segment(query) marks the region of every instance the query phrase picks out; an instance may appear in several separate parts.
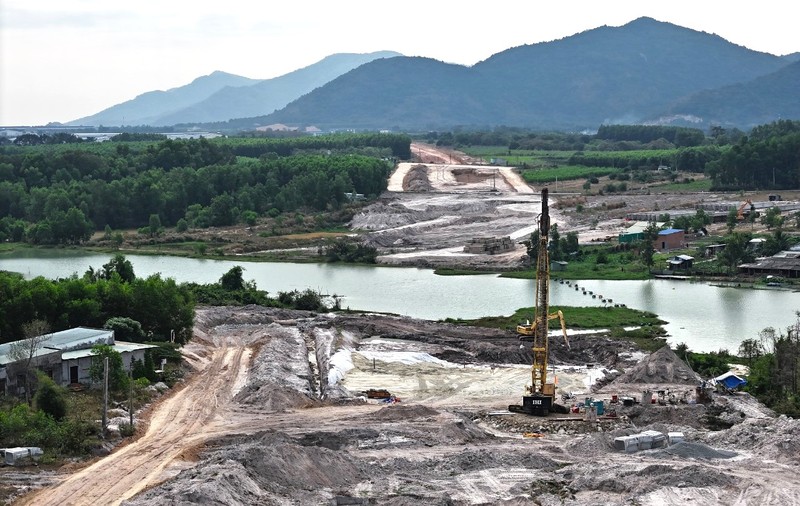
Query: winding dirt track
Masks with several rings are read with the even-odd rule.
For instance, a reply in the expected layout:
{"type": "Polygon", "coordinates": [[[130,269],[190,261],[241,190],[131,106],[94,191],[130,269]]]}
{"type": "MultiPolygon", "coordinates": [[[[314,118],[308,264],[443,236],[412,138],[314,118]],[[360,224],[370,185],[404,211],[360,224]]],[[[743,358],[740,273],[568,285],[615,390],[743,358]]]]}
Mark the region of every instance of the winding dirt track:
{"type": "Polygon", "coordinates": [[[22,498],[18,504],[33,505],[57,504],[62,505],[115,505],[164,480],[163,473],[166,467],[186,453],[193,454],[193,448],[212,437],[225,433],[234,427],[228,423],[231,400],[246,374],[252,351],[245,344],[223,341],[215,344],[195,339],[187,348],[194,350],[193,363],[198,370],[184,386],[160,402],[153,410],[146,433],[137,440],[115,451],[110,455],[67,477],[59,484],[22,498]]]}

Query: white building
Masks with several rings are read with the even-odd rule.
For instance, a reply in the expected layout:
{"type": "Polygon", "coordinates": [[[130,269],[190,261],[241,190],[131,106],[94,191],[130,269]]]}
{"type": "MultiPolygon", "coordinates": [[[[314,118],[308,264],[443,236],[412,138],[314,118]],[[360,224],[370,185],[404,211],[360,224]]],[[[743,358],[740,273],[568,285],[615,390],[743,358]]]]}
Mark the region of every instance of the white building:
{"type": "MultiPolygon", "coordinates": [[[[152,345],[115,341],[113,330],[79,327],[48,334],[35,351],[31,365],[51,377],[57,384],[65,386],[73,384],[91,384],[90,372],[92,352],[92,347],[96,345],[107,345],[121,354],[124,368],[129,369],[133,360],[144,360],[145,350],[156,347],[152,345]]],[[[0,394],[6,393],[18,395],[24,395],[25,384],[21,361],[14,361],[10,354],[15,342],[0,344],[0,394]]]]}

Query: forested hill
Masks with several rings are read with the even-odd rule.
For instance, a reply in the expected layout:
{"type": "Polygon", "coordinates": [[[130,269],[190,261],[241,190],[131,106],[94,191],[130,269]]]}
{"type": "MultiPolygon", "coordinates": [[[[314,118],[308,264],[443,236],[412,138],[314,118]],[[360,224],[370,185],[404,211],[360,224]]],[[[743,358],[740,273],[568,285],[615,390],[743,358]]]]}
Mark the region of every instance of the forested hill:
{"type": "Polygon", "coordinates": [[[192,228],[234,225],[301,209],[314,212],[338,208],[347,202],[346,192],[373,197],[385,190],[393,158],[410,158],[410,138],[404,135],[378,134],[340,134],[292,139],[254,139],[174,140],[26,146],[7,146],[0,148],[0,240],[25,241],[37,244],[70,244],[85,241],[96,230],[115,230],[150,227],[155,231],[162,226],[192,228]]]}
{"type": "MultiPolygon", "coordinates": [[[[784,58],[739,47],[717,36],[642,17],[621,27],[601,27],[556,41],[512,48],[497,54],[469,68],[422,58],[399,57],[370,63],[348,73],[268,116],[250,119],[249,123],[279,123],[328,127],[427,129],[447,130],[457,125],[501,125],[551,129],[594,129],[604,123],[633,123],[657,120],[670,111],[673,104],[700,91],[749,82],[776,72],[791,63],[784,58]]],[[[700,107],[683,112],[687,115],[698,114],[692,121],[715,121],[727,126],[751,127],[764,121],[762,113],[757,121],[749,117],[731,118],[716,114],[706,120],[700,107]]],[[[791,117],[781,106],[783,100],[793,98],[782,92],[772,98],[775,107],[765,114],[775,116],[766,120],[791,117]]]]}
{"type": "Polygon", "coordinates": [[[800,114],[800,60],[780,69],[776,72],[747,82],[727,86],[713,90],[702,91],[684,99],[672,106],[668,112],[674,115],[686,115],[690,114],[708,119],[719,124],[723,118],[735,124],[761,124],[771,122],[777,117],[798,119],[800,114]]]}

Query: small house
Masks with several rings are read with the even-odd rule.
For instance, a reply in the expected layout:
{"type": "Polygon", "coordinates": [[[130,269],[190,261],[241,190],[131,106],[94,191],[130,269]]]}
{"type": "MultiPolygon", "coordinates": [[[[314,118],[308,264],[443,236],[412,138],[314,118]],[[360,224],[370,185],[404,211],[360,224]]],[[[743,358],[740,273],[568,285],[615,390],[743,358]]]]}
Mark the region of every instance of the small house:
{"type": "MultiPolygon", "coordinates": [[[[644,239],[644,233],[648,226],[652,225],[652,222],[644,221],[636,221],[624,231],[618,235],[618,241],[620,244],[631,243],[644,239]]],[[[665,224],[663,223],[655,223],[655,227],[659,228],[665,224]]]]}
{"type": "Polygon", "coordinates": [[[766,239],[762,238],[754,238],[749,240],[747,246],[748,251],[755,252],[759,252],[762,248],[765,243],[766,243],[766,239]]]}
{"type": "Polygon", "coordinates": [[[691,269],[694,258],[688,255],[676,255],[667,261],[669,270],[675,271],[676,270],[684,270],[691,269]]]}
{"type": "Polygon", "coordinates": [[[658,237],[654,243],[654,248],[659,251],[668,251],[673,249],[677,249],[685,247],[685,233],[683,229],[666,228],[658,233],[658,237]]]}
{"type": "Polygon", "coordinates": [[[716,257],[726,246],[726,244],[713,244],[706,246],[704,252],[704,256],[707,258],[716,257]]]}

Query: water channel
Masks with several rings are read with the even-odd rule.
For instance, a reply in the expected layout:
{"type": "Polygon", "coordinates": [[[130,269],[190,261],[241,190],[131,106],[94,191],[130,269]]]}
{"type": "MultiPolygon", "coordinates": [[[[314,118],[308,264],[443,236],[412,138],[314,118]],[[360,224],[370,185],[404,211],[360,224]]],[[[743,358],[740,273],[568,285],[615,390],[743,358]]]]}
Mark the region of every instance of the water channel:
{"type": "MultiPolygon", "coordinates": [[[[271,293],[312,288],[325,294],[342,296],[342,307],[401,314],[419,318],[436,320],[451,317],[472,318],[495,315],[508,315],[521,307],[533,305],[534,281],[501,278],[496,275],[461,276],[436,276],[430,269],[358,266],[335,264],[307,264],[243,262],[161,256],[141,256],[126,254],[139,278],[158,273],[181,282],[213,283],[235,265],[243,266],[245,280],[254,280],[259,288],[271,293]]],[[[693,351],[715,351],[724,347],[735,353],[742,340],[757,337],[762,328],[771,327],[783,331],[796,321],[795,311],[800,310],[800,293],[783,290],[762,290],[715,286],[705,283],[655,279],[644,281],[578,281],[580,288],[552,282],[551,304],[569,306],[602,306],[601,298],[583,294],[583,288],[633,308],[650,311],[669,322],[666,326],[671,344],[685,342],[693,351]]],[[[109,261],[112,255],[58,250],[34,250],[0,256],[0,270],[19,272],[29,279],[40,275],[51,279],[83,274],[90,266],[96,269],[109,261]]]]}

